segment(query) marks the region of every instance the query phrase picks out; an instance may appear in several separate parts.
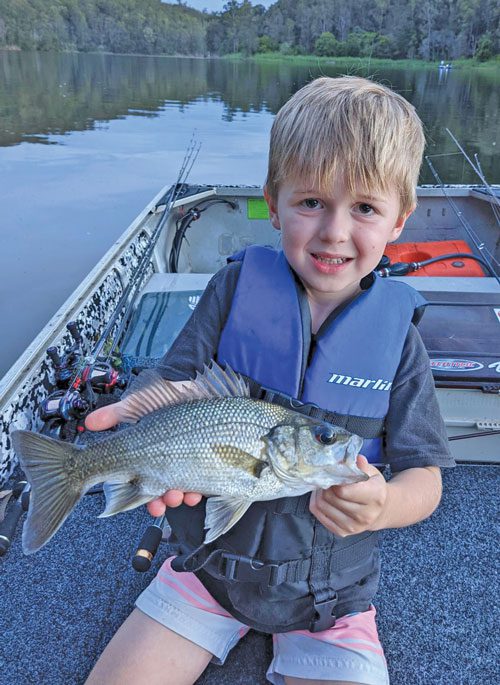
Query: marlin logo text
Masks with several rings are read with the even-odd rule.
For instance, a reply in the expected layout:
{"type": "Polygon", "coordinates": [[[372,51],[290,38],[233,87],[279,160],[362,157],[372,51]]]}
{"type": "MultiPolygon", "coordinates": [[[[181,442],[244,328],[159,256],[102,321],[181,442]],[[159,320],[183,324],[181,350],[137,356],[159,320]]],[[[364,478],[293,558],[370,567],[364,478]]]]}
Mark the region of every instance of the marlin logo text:
{"type": "Polygon", "coordinates": [[[393,383],[382,379],[374,380],[333,373],[327,382],[332,383],[347,385],[364,389],[368,388],[374,390],[381,390],[390,391],[392,384],[393,383]]]}

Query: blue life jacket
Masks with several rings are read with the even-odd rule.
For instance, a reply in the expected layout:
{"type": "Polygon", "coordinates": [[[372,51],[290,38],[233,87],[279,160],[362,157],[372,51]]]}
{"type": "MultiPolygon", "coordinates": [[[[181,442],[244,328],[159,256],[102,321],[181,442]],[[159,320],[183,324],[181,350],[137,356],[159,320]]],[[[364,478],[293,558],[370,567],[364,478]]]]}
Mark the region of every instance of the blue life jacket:
{"type": "MultiPolygon", "coordinates": [[[[229,316],[220,337],[217,358],[218,363],[228,365],[267,389],[262,398],[290,402],[300,410],[302,403],[334,423],[342,425],[365,438],[362,453],[374,463],[382,459],[381,433],[389,405],[390,391],[400,360],[408,329],[417,309],[426,302],[416,291],[402,283],[369,277],[365,279],[366,289],[327,319],[316,336],[315,346],[311,346],[310,317],[306,296],[298,285],[283,253],[259,246],[252,246],[239,256],[243,261],[229,316]]],[[[254,629],[270,632],[307,629],[315,632],[333,626],[335,618],[352,612],[367,610],[378,586],[379,568],[378,534],[371,532],[340,538],[333,535],[309,513],[309,495],[254,503],[236,526],[208,546],[203,546],[204,501],[196,508],[180,507],[169,512],[168,519],[180,544],[181,553],[172,564],[174,570],[193,570],[212,594],[229,612],[254,629]]]]}

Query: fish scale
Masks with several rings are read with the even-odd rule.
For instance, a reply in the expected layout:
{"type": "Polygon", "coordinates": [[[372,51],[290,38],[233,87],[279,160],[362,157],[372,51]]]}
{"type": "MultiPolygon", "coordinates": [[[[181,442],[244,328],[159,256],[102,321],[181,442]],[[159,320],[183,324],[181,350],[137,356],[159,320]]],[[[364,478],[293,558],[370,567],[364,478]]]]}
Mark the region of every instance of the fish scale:
{"type": "Polygon", "coordinates": [[[107,505],[100,517],[109,516],[132,509],[172,489],[200,493],[207,496],[205,525],[207,530],[205,542],[210,542],[228,530],[241,518],[252,502],[302,494],[318,487],[324,488],[341,483],[352,483],[367,479],[367,475],[356,466],[356,458],[363,440],[345,430],[287,408],[250,398],[245,381],[230,369],[224,370],[214,363],[182,389],[155,373],[145,372],[141,381],[122,403],[128,421],[135,424],[86,446],[72,444],[27,431],[15,431],[12,435],[14,445],[31,487],[30,507],[23,531],[23,548],[26,554],[40,549],[56,532],[84,494],[92,485],[103,482],[107,505]]]}
{"type": "Polygon", "coordinates": [[[217,398],[190,402],[165,408],[143,418],[140,429],[132,426],[95,444],[87,450],[88,454],[86,473],[92,473],[99,466],[99,479],[118,471],[134,477],[138,469],[137,451],[141,453],[141,473],[146,492],[152,497],[160,495],[168,489],[202,489],[205,494],[243,494],[253,478],[228,483],[227,478],[235,468],[243,478],[240,450],[260,459],[263,445],[260,439],[274,426],[287,418],[287,410],[276,405],[246,398],[217,398]],[[213,444],[224,448],[223,454],[214,451],[213,444]]]}

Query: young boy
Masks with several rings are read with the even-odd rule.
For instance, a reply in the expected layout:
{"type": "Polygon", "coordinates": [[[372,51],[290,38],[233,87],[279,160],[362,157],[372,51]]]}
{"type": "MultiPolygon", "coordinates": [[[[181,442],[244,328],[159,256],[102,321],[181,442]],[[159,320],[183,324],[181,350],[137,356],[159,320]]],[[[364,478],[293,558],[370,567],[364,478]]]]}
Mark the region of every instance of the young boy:
{"type": "MultiPolygon", "coordinates": [[[[452,465],[425,348],[413,323],[423,303],[417,292],[401,283],[379,279],[373,273],[388,242],[397,239],[416,204],[416,186],[424,145],[421,123],[411,104],[390,90],[363,78],[319,78],[299,90],[280,110],[272,127],[268,172],[264,192],[273,226],[281,232],[282,252],[253,246],[214,276],[187,325],[163,361],[162,373],[172,381],[185,382],[213,358],[250,378],[253,396],[284,401],[264,386],[319,407],[311,409],[334,423],[340,423],[365,438],[358,464],[371,478],[359,484],[332,487],[299,497],[254,504],[234,528],[207,548],[201,547],[204,505],[199,494],[171,491],[147,506],[154,517],[171,507],[167,516],[181,544],[181,556],[166,561],[155,580],[137,600],[137,607],[110,642],[88,679],[90,685],[137,683],[181,685],[195,682],[211,660],[223,663],[229,651],[250,627],[274,634],[274,657],[267,674],[270,683],[292,685],[311,683],[384,685],[389,678],[376,627],[373,600],[379,577],[378,530],[408,526],[429,517],[441,499],[440,467],[452,465]],[[374,464],[390,464],[393,477],[387,482],[374,464]]],[[[111,427],[121,419],[123,401],[89,416],[88,427],[95,430],[111,427]]]]}

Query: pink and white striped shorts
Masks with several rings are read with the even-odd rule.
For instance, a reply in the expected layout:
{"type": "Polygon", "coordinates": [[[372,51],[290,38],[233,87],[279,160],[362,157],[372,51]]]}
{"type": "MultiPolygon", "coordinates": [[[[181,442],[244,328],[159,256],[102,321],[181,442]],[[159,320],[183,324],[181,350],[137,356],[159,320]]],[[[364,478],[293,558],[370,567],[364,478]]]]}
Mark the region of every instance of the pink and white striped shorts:
{"type": "MultiPolygon", "coordinates": [[[[375,608],[371,607],[368,611],[344,616],[336,621],[335,626],[325,631],[314,633],[304,630],[273,634],[274,657],[267,672],[267,679],[275,685],[285,685],[284,676],[322,680],[345,681],[367,685],[388,685],[389,681],[385,658],[378,636],[375,621],[375,608]]],[[[138,598],[136,604],[141,611],[168,628],[206,649],[214,655],[213,662],[222,666],[229,652],[248,631],[248,627],[233,617],[215,601],[195,575],[191,573],[177,573],[171,569],[171,559],[167,559],[156,577],[138,598]]]]}

